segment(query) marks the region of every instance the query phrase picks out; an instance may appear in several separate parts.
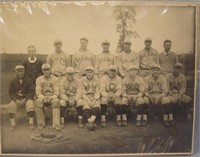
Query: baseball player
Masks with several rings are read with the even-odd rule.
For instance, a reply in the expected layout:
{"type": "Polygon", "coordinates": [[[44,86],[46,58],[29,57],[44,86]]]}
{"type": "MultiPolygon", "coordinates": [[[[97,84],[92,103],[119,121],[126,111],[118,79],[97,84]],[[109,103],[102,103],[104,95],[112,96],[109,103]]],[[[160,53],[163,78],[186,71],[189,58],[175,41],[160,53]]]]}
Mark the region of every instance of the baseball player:
{"type": "Polygon", "coordinates": [[[83,100],[82,98],[83,94],[82,88],[82,84],[80,80],[74,77],[75,73],[75,72],[74,68],[70,67],[69,66],[66,70],[66,77],[60,81],[60,96],[61,114],[61,128],[64,128],[64,118],[66,110],[66,108],[75,108],[77,111],[78,117],[79,123],[78,121],[79,128],[83,128],[83,121],[82,123],[83,115],[83,100]]]}
{"type": "Polygon", "coordinates": [[[23,106],[27,107],[26,108],[27,114],[29,118],[29,127],[30,129],[34,129],[34,104],[33,100],[34,94],[34,89],[32,81],[26,76],[25,75],[25,69],[23,65],[18,65],[15,67],[16,77],[17,78],[12,79],[9,86],[9,96],[11,100],[11,101],[8,106],[8,114],[10,118],[10,121],[11,125],[9,130],[12,131],[14,130],[16,125],[15,122],[15,118],[16,112],[18,107],[23,106]]]}
{"type": "Polygon", "coordinates": [[[87,49],[88,42],[88,38],[84,37],[83,36],[80,40],[80,45],[81,45],[80,49],[76,52],[74,54],[72,58],[72,65],[75,69],[75,71],[79,74],[75,76],[80,79],[84,74],[86,67],[90,66],[94,66],[95,64],[95,57],[93,53],[92,51],[91,53],[91,51],[87,49]]]}
{"type": "MultiPolygon", "coordinates": [[[[170,100],[173,104],[174,105],[181,105],[185,110],[188,120],[191,116],[190,109],[191,100],[191,97],[190,97],[185,94],[186,92],[186,79],[184,75],[185,74],[180,73],[180,72],[182,68],[182,64],[180,63],[176,63],[174,67],[174,69],[173,73],[171,73],[167,74],[166,78],[169,90],[169,96],[170,100]]],[[[172,120],[173,120],[173,115],[171,110],[171,113],[168,115],[169,121],[172,120]]]]}
{"type": "Polygon", "coordinates": [[[129,67],[128,72],[128,76],[127,76],[123,79],[122,94],[122,123],[125,127],[127,124],[127,116],[126,118],[127,105],[130,105],[131,103],[136,106],[137,110],[137,115],[136,126],[146,126],[147,124],[147,108],[148,98],[146,97],[144,97],[145,87],[145,83],[143,79],[138,75],[139,71],[139,67],[134,65],[133,65],[129,67]]]}
{"type": "Polygon", "coordinates": [[[43,63],[41,60],[36,57],[36,47],[33,45],[29,45],[27,49],[28,51],[29,56],[23,63],[24,68],[25,66],[25,75],[29,77],[33,82],[35,84],[36,79],[43,74],[42,73],[41,67],[43,63]]]}
{"type": "Polygon", "coordinates": [[[106,116],[107,108],[108,104],[113,103],[115,106],[117,117],[117,126],[121,126],[122,125],[121,118],[121,103],[122,85],[122,81],[120,77],[118,76],[117,75],[117,68],[115,65],[111,65],[108,69],[108,74],[101,78],[100,83],[101,101],[101,125],[102,127],[106,127],[107,126],[106,121],[106,116]]]}
{"type": "Polygon", "coordinates": [[[165,40],[163,46],[164,48],[164,52],[161,52],[159,55],[159,63],[162,69],[162,73],[163,73],[165,77],[167,75],[165,74],[171,73],[173,72],[174,66],[178,61],[178,57],[177,57],[176,53],[173,52],[169,49],[171,49],[172,41],[170,40],[165,40]]]}
{"type": "Polygon", "coordinates": [[[97,55],[95,63],[95,68],[98,74],[99,78],[100,78],[106,73],[109,66],[111,65],[115,65],[116,59],[115,55],[111,53],[110,52],[109,48],[110,46],[110,42],[106,40],[102,42],[102,44],[103,52],[101,54],[97,55]]]}
{"type": "Polygon", "coordinates": [[[88,66],[86,69],[86,76],[82,78],[83,90],[83,107],[84,115],[88,121],[87,126],[89,130],[93,130],[96,128],[96,124],[94,123],[97,116],[99,112],[100,108],[100,84],[99,80],[95,74],[95,70],[92,66],[88,66]]]}
{"type": "Polygon", "coordinates": [[[145,38],[144,45],[145,43],[145,48],[139,52],[139,64],[141,71],[140,69],[140,74],[142,77],[149,76],[147,75],[151,74],[151,70],[153,65],[158,64],[159,64],[159,55],[157,51],[156,49],[155,51],[155,49],[151,47],[152,43],[152,39],[148,38],[146,40],[145,38]]]}
{"type": "Polygon", "coordinates": [[[51,71],[52,75],[53,75],[59,78],[59,81],[65,74],[65,70],[69,65],[70,67],[70,57],[67,53],[63,52],[61,48],[62,48],[62,41],[60,40],[55,40],[54,42],[55,52],[51,53],[47,56],[46,63],[48,63],[51,67],[51,71]]]}
{"type": "Polygon", "coordinates": [[[55,76],[51,74],[51,69],[50,65],[45,63],[45,64],[42,65],[42,69],[43,75],[39,77],[36,81],[36,94],[37,98],[35,102],[35,109],[37,121],[38,129],[42,130],[45,125],[45,121],[43,109],[46,105],[47,107],[49,104],[52,109],[52,120],[53,128],[58,131],[60,130],[60,109],[58,95],[59,97],[59,89],[58,78],[55,76]]]}
{"type": "Polygon", "coordinates": [[[130,40],[128,39],[127,38],[124,42],[124,51],[117,56],[118,65],[119,69],[119,73],[122,77],[123,79],[127,74],[128,69],[131,65],[135,65],[137,66],[139,65],[138,58],[138,54],[131,50],[131,46],[132,44],[130,40]]]}
{"type": "Polygon", "coordinates": [[[152,66],[152,74],[148,76],[145,79],[147,87],[146,85],[146,87],[145,96],[148,97],[149,102],[147,103],[150,104],[150,103],[153,105],[161,105],[161,108],[163,116],[164,125],[167,127],[172,123],[174,122],[170,121],[171,122],[169,123],[168,119],[169,109],[171,105],[170,106],[170,101],[168,97],[167,98],[168,89],[166,80],[163,76],[159,75],[161,74],[161,69],[160,65],[156,64],[157,65],[152,66]]]}

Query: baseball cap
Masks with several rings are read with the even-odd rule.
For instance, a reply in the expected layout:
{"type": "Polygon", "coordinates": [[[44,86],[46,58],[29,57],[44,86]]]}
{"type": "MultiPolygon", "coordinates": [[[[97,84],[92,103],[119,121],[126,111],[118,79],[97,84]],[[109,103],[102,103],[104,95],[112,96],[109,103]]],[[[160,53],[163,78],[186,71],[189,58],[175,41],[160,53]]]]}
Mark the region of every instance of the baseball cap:
{"type": "Polygon", "coordinates": [[[109,44],[111,43],[107,40],[105,40],[101,43],[104,44],[109,44]]]}
{"type": "Polygon", "coordinates": [[[117,71],[117,67],[114,65],[110,65],[108,69],[109,70],[113,70],[117,71]]]}
{"type": "Polygon", "coordinates": [[[152,42],[152,38],[148,37],[144,39],[146,40],[144,41],[151,42],[152,42]]]}
{"type": "Polygon", "coordinates": [[[135,69],[139,70],[139,66],[133,65],[131,65],[128,69],[128,71],[132,69],[135,69]]]}
{"type": "Polygon", "coordinates": [[[180,63],[177,63],[173,66],[177,68],[182,68],[184,66],[180,63]]]}
{"type": "Polygon", "coordinates": [[[152,67],[152,69],[157,68],[161,70],[161,66],[158,64],[154,64],[152,67]]]}
{"type": "Polygon", "coordinates": [[[71,74],[76,72],[75,71],[73,67],[67,67],[65,73],[71,74]]]}
{"type": "Polygon", "coordinates": [[[59,39],[55,39],[54,41],[54,45],[56,43],[61,43],[63,42],[59,39]]]}
{"type": "Polygon", "coordinates": [[[52,67],[48,64],[46,63],[44,64],[43,64],[41,68],[44,69],[50,69],[52,67]]]}
{"type": "Polygon", "coordinates": [[[24,70],[25,69],[23,65],[17,65],[15,68],[15,70],[24,70]]]}
{"type": "Polygon", "coordinates": [[[92,66],[88,66],[87,68],[86,66],[86,71],[89,70],[95,71],[94,67],[92,66]]]}
{"type": "Polygon", "coordinates": [[[89,41],[89,39],[85,36],[84,36],[80,38],[80,40],[84,40],[89,41]]]}

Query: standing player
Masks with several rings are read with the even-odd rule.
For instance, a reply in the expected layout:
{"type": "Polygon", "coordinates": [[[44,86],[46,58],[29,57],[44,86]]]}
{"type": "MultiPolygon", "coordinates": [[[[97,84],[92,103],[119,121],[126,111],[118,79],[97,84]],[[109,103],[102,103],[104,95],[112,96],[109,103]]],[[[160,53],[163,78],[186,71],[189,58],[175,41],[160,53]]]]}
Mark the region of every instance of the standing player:
{"type": "Polygon", "coordinates": [[[101,123],[102,127],[106,127],[106,116],[107,108],[108,104],[113,103],[115,106],[117,117],[117,126],[121,126],[122,125],[121,118],[121,102],[122,86],[122,82],[121,78],[117,76],[117,69],[115,65],[111,65],[108,69],[108,74],[101,78],[100,83],[101,101],[101,123]]]}
{"type": "Polygon", "coordinates": [[[164,124],[167,128],[169,125],[173,125],[173,121],[168,121],[168,114],[170,114],[170,108],[171,106],[169,98],[167,97],[168,89],[166,79],[160,75],[161,73],[161,67],[158,65],[154,65],[152,69],[152,74],[146,77],[145,79],[147,87],[146,88],[145,96],[148,97],[149,101],[148,103],[150,103],[156,107],[156,108],[160,107],[155,105],[160,105],[162,111],[164,124]]]}
{"type": "Polygon", "coordinates": [[[40,76],[36,81],[36,93],[37,99],[35,103],[35,109],[37,121],[38,129],[42,130],[45,125],[45,120],[43,110],[44,106],[50,105],[50,106],[52,109],[52,114],[53,128],[58,131],[60,130],[60,109],[58,95],[59,97],[59,89],[58,78],[51,74],[51,68],[49,64],[43,64],[42,67],[42,71],[44,75],[40,76]]]}
{"type": "Polygon", "coordinates": [[[146,77],[144,76],[148,76],[151,72],[152,66],[156,64],[159,64],[159,55],[157,51],[156,49],[155,51],[155,49],[151,47],[152,43],[152,40],[150,38],[146,38],[144,44],[145,44],[145,48],[139,52],[139,65],[141,70],[140,71],[141,76],[146,77]]]}
{"type": "Polygon", "coordinates": [[[76,69],[74,70],[78,73],[77,77],[80,78],[84,75],[86,67],[91,66],[93,66],[94,68],[95,62],[95,57],[93,53],[89,50],[87,48],[88,43],[88,39],[86,37],[82,37],[80,40],[80,45],[81,45],[80,49],[76,52],[75,53],[73,56],[72,61],[72,66],[76,69]]]}
{"type": "Polygon", "coordinates": [[[100,108],[100,87],[99,80],[95,75],[95,71],[93,67],[92,66],[88,66],[86,69],[86,76],[82,78],[83,90],[83,107],[84,115],[88,121],[87,126],[89,130],[94,130],[96,126],[96,124],[94,123],[97,116],[99,112],[100,108]]]}
{"type": "Polygon", "coordinates": [[[130,39],[129,41],[128,39],[124,41],[124,51],[117,56],[117,58],[119,69],[119,73],[122,77],[123,79],[127,74],[128,69],[131,65],[135,65],[138,66],[139,62],[138,61],[138,55],[134,52],[131,50],[131,44],[132,46],[130,39]]]}
{"type": "Polygon", "coordinates": [[[82,123],[83,115],[83,108],[82,91],[82,84],[78,79],[74,78],[75,72],[74,68],[70,67],[69,66],[66,70],[66,76],[65,78],[61,80],[60,85],[60,96],[61,114],[61,128],[64,128],[64,120],[65,112],[67,107],[71,107],[76,108],[78,116],[79,122],[79,128],[83,128],[83,121],[82,123]]]}
{"type": "Polygon", "coordinates": [[[147,105],[148,101],[147,97],[142,97],[144,96],[145,88],[145,83],[143,79],[138,75],[139,71],[139,67],[134,65],[133,65],[129,67],[128,71],[128,75],[127,77],[123,79],[122,102],[122,117],[123,123],[122,123],[125,127],[127,124],[127,120],[126,115],[127,105],[129,105],[132,103],[136,106],[137,110],[137,115],[136,126],[146,126],[147,122],[147,105]]]}
{"type": "Polygon", "coordinates": [[[114,54],[110,53],[109,49],[110,45],[110,42],[106,40],[102,42],[102,44],[103,52],[96,57],[95,66],[95,68],[98,74],[99,78],[100,78],[106,73],[108,68],[110,65],[114,65],[116,61],[116,58],[114,54]]]}
{"type": "Polygon", "coordinates": [[[166,75],[166,74],[174,72],[173,71],[174,65],[178,62],[178,58],[176,54],[174,52],[170,51],[172,43],[172,41],[170,40],[165,40],[163,45],[164,49],[164,52],[161,52],[159,55],[159,62],[162,69],[162,73],[163,73],[165,77],[166,75]]]}
{"type": "Polygon", "coordinates": [[[24,66],[20,65],[18,65],[15,67],[16,77],[10,82],[9,89],[9,94],[11,101],[8,106],[8,114],[10,118],[10,121],[11,125],[9,130],[12,131],[15,129],[15,118],[16,112],[18,107],[23,106],[25,106],[27,113],[27,114],[29,117],[29,127],[30,129],[34,129],[34,106],[33,98],[34,96],[34,90],[32,81],[26,76],[25,75],[25,70],[24,66]]]}
{"type": "Polygon", "coordinates": [[[52,53],[47,56],[46,63],[48,63],[51,67],[51,71],[52,75],[56,76],[56,77],[60,78],[65,75],[65,71],[68,66],[70,66],[70,58],[68,54],[62,51],[62,41],[60,40],[55,40],[54,44],[55,50],[56,51],[52,53]]]}
{"type": "Polygon", "coordinates": [[[42,73],[41,67],[43,63],[41,60],[36,57],[36,47],[33,45],[29,45],[27,49],[28,51],[29,56],[23,63],[24,68],[25,66],[25,75],[29,77],[33,82],[35,84],[36,79],[43,74],[42,73]]]}
{"type": "MultiPolygon", "coordinates": [[[[185,74],[180,73],[180,72],[182,68],[182,64],[180,63],[176,63],[174,67],[174,69],[173,73],[171,73],[167,74],[167,82],[169,89],[169,97],[171,101],[172,103],[173,101],[173,105],[181,105],[186,113],[187,114],[187,118],[190,119],[191,117],[190,109],[191,105],[191,97],[190,97],[185,94],[186,92],[186,79],[184,75],[185,74]]],[[[171,110],[171,114],[169,116],[169,120],[173,120],[173,115],[171,110]]]]}

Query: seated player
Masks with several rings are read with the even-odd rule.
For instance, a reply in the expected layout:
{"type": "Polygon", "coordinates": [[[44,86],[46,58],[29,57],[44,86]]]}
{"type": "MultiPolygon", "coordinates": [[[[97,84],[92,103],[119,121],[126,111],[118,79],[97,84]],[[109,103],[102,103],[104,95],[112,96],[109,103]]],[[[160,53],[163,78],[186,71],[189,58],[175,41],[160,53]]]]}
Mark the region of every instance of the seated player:
{"type": "Polygon", "coordinates": [[[43,63],[42,68],[43,75],[39,77],[36,81],[36,94],[37,98],[35,104],[35,109],[37,121],[38,129],[42,130],[45,125],[45,123],[44,110],[43,112],[44,107],[50,105],[50,106],[52,109],[52,120],[53,128],[58,131],[60,130],[60,109],[58,95],[59,97],[59,91],[58,78],[55,76],[51,74],[51,68],[49,64],[44,64],[43,63]]]}
{"type": "Polygon", "coordinates": [[[33,100],[34,94],[34,90],[32,81],[26,76],[25,75],[25,70],[24,66],[20,65],[18,65],[15,67],[16,77],[10,82],[9,89],[9,94],[11,101],[8,106],[8,114],[10,118],[10,121],[11,125],[9,130],[12,131],[14,130],[16,125],[15,122],[15,118],[16,112],[18,107],[23,106],[25,106],[29,120],[29,127],[30,129],[34,129],[34,104],[33,100]]]}
{"type": "Polygon", "coordinates": [[[147,87],[146,86],[145,95],[149,100],[148,104],[157,105],[156,107],[159,108],[158,104],[159,105],[160,105],[162,112],[163,116],[163,120],[164,124],[166,127],[173,126],[173,122],[171,118],[170,120],[170,116],[168,121],[168,115],[171,114],[171,106],[169,98],[167,96],[168,90],[167,83],[165,78],[161,76],[161,67],[157,64],[152,67],[152,74],[146,77],[145,79],[147,87]]]}
{"type": "Polygon", "coordinates": [[[87,126],[89,130],[93,130],[96,128],[96,124],[94,123],[97,116],[99,112],[100,108],[100,90],[99,79],[95,75],[95,71],[93,67],[92,66],[88,66],[86,69],[86,76],[82,78],[83,90],[83,107],[84,115],[88,121],[87,126]]]}
{"type": "MultiPolygon", "coordinates": [[[[180,105],[182,106],[184,111],[187,115],[187,118],[190,119],[191,117],[190,109],[191,105],[191,97],[190,97],[185,94],[186,92],[186,79],[184,75],[185,74],[180,73],[180,72],[182,68],[182,64],[180,63],[176,63],[174,67],[174,69],[173,73],[169,73],[167,76],[167,82],[169,89],[169,96],[170,100],[173,104],[174,105],[180,105]]],[[[170,116],[172,120],[173,119],[173,115],[169,115],[169,118],[170,116]]]]}
{"type": "Polygon", "coordinates": [[[147,124],[147,108],[148,98],[146,97],[142,97],[144,96],[145,88],[145,83],[143,79],[138,75],[139,71],[139,67],[134,65],[133,65],[129,67],[128,72],[128,76],[127,76],[123,79],[122,94],[122,123],[125,127],[127,124],[127,116],[126,118],[127,105],[131,104],[131,103],[135,105],[137,109],[137,115],[136,126],[146,126],[147,124]]]}
{"type": "Polygon", "coordinates": [[[121,100],[122,86],[122,82],[121,78],[117,76],[117,69],[115,65],[111,65],[108,69],[108,74],[101,78],[100,83],[101,101],[101,125],[102,127],[106,127],[107,126],[106,121],[106,117],[107,107],[110,103],[114,104],[116,108],[117,120],[117,126],[121,126],[122,125],[121,118],[121,100]]]}
{"type": "Polygon", "coordinates": [[[66,109],[67,108],[73,108],[77,110],[78,117],[79,121],[79,128],[83,128],[83,121],[82,123],[83,115],[83,108],[82,91],[82,85],[81,81],[80,81],[74,77],[75,73],[75,72],[74,68],[70,67],[67,67],[66,72],[66,77],[60,81],[60,100],[61,118],[61,128],[64,128],[64,120],[66,109]]]}

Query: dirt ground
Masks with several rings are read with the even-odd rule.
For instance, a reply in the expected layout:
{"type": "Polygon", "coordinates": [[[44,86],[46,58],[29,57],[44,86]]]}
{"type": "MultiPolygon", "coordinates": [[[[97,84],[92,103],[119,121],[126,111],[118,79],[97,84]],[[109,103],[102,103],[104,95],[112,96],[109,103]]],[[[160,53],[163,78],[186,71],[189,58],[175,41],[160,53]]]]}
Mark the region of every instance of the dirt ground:
{"type": "Polygon", "coordinates": [[[129,117],[129,122],[127,127],[117,127],[114,118],[109,118],[108,127],[106,128],[101,128],[99,124],[99,118],[97,121],[98,128],[94,131],[88,131],[86,128],[80,129],[77,126],[76,120],[67,120],[65,128],[58,133],[62,133],[64,138],[69,138],[69,140],[61,142],[47,143],[43,143],[39,141],[35,141],[30,139],[30,134],[35,133],[39,133],[52,130],[48,127],[41,131],[36,128],[32,131],[28,129],[28,125],[27,118],[25,111],[23,110],[18,111],[17,118],[17,126],[15,132],[9,132],[9,127],[10,123],[5,109],[1,109],[1,114],[2,150],[2,154],[16,154],[21,153],[30,154],[34,153],[35,154],[93,154],[128,153],[137,153],[138,144],[141,142],[146,144],[148,146],[154,137],[159,138],[164,140],[170,136],[174,137],[175,141],[170,152],[191,152],[192,126],[192,121],[187,121],[182,118],[176,118],[176,129],[168,129],[164,127],[159,119],[150,119],[147,127],[135,127],[135,121],[133,116],[129,117]]]}

